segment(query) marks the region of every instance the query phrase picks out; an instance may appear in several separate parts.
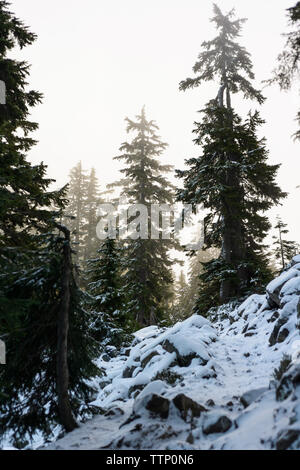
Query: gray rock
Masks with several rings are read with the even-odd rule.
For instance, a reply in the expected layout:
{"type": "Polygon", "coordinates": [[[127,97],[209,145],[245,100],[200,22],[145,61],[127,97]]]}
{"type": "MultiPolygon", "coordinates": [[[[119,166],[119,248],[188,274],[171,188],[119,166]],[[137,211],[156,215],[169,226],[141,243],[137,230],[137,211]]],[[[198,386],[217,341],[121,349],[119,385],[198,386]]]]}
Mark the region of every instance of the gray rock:
{"type": "Polygon", "coordinates": [[[207,399],[206,405],[209,407],[214,407],[215,406],[215,402],[211,399],[209,399],[208,401],[207,399]]]}
{"type": "Polygon", "coordinates": [[[131,378],[135,369],[136,369],[136,366],[129,366],[131,367],[127,367],[124,369],[122,377],[125,378],[131,378]]]}
{"type": "Polygon", "coordinates": [[[181,355],[175,346],[167,339],[163,342],[162,346],[167,352],[171,353],[175,352],[176,354],[176,360],[179,366],[182,367],[188,367],[191,363],[193,359],[197,357],[197,355],[195,352],[187,355],[181,355]]]}
{"type": "Polygon", "coordinates": [[[168,399],[161,396],[160,395],[152,394],[147,402],[146,407],[147,410],[156,415],[158,415],[163,419],[164,419],[168,418],[169,413],[169,409],[170,403],[168,399]]]}
{"type": "Polygon", "coordinates": [[[268,390],[268,387],[261,387],[263,388],[254,389],[247,392],[243,394],[240,398],[240,400],[242,404],[245,408],[249,406],[250,404],[254,402],[264,393],[268,390]]]}
{"type": "Polygon", "coordinates": [[[216,416],[215,419],[210,420],[208,424],[203,426],[203,430],[204,434],[208,435],[209,434],[219,433],[223,433],[229,430],[232,425],[232,421],[225,415],[221,415],[223,416],[216,416]]]}
{"type": "Polygon", "coordinates": [[[294,449],[299,449],[300,443],[300,430],[292,429],[288,429],[280,432],[277,437],[276,442],[276,449],[279,450],[286,450],[290,448],[294,443],[295,445],[294,449]]]}
{"type": "Polygon", "coordinates": [[[172,401],[177,409],[180,411],[181,417],[185,420],[186,420],[188,416],[197,417],[199,417],[202,412],[207,411],[204,407],[185,395],[183,394],[178,394],[172,401]]]}
{"type": "Polygon", "coordinates": [[[286,317],[282,317],[277,320],[277,321],[269,338],[269,344],[270,346],[274,346],[278,341],[278,337],[279,331],[285,323],[286,323],[288,319],[286,317]]]}
{"type": "Polygon", "coordinates": [[[160,354],[156,351],[153,351],[145,357],[141,362],[142,369],[143,368],[145,368],[148,363],[149,363],[152,358],[160,354]]]}
{"type": "Polygon", "coordinates": [[[288,336],[289,334],[289,330],[286,328],[282,328],[284,329],[281,329],[277,337],[277,343],[281,343],[285,341],[285,340],[288,336]]]}

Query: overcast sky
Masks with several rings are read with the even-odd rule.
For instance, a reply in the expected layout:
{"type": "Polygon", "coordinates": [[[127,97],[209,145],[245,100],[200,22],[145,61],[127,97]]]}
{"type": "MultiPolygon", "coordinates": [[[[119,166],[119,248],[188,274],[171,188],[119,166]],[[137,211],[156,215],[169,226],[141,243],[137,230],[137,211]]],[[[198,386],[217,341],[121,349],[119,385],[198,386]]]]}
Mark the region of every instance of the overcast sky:
{"type": "MultiPolygon", "coordinates": [[[[70,168],[81,159],[85,168],[95,167],[102,186],[118,178],[119,163],[111,160],[126,137],[124,118],[135,116],[144,104],[149,118],[156,120],[163,140],[170,144],[163,159],[177,168],[183,168],[185,158],[198,155],[200,149],[193,145],[191,132],[199,109],[210,99],[216,96],[218,84],[207,84],[193,91],[179,92],[178,83],[192,74],[192,68],[201,49],[201,43],[214,37],[215,31],[209,20],[212,15],[213,1],[206,0],[85,0],[11,0],[11,8],[38,36],[36,43],[15,55],[32,63],[30,86],[44,93],[44,102],[33,113],[33,119],[40,123],[40,130],[35,134],[40,143],[30,153],[31,162],[43,161],[48,165],[49,175],[62,185],[67,181],[70,168]]],[[[299,107],[298,86],[290,92],[281,94],[275,86],[263,90],[268,101],[259,109],[266,122],[261,132],[267,137],[271,163],[282,163],[278,179],[284,190],[290,193],[283,206],[270,211],[272,219],[278,212],[289,225],[290,238],[300,242],[300,222],[299,211],[300,189],[295,189],[300,183],[299,143],[294,143],[290,135],[296,130],[295,116],[299,107]]],[[[238,17],[248,17],[240,42],[252,55],[257,86],[261,86],[261,81],[269,78],[284,43],[281,33],[287,30],[286,8],[294,4],[296,0],[219,0],[218,4],[224,12],[235,6],[238,17]]],[[[255,103],[245,101],[236,94],[232,102],[237,112],[245,113],[256,107],[255,103]]]]}

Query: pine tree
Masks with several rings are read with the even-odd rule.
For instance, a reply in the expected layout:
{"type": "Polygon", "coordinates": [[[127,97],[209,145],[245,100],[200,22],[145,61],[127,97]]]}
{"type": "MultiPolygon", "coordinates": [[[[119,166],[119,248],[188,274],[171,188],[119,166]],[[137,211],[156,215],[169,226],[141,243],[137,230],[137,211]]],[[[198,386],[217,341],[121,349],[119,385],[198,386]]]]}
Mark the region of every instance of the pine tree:
{"type": "MultiPolygon", "coordinates": [[[[241,92],[245,98],[253,99],[261,103],[265,100],[260,92],[253,87],[251,81],[254,77],[249,53],[235,41],[245,20],[233,19],[234,11],[224,15],[215,4],[213,20],[219,33],[217,37],[211,41],[202,43],[204,50],[200,55],[193,69],[197,76],[181,82],[180,89],[184,90],[198,86],[203,82],[218,79],[220,84],[217,97],[209,102],[201,112],[202,118],[193,131],[196,135],[194,142],[202,147],[202,156],[185,161],[189,168],[184,171],[177,171],[177,175],[184,180],[184,189],[178,192],[178,199],[186,203],[201,204],[211,212],[205,219],[205,246],[222,249],[220,257],[206,264],[202,280],[206,285],[209,292],[203,296],[207,300],[213,292],[216,299],[223,303],[236,296],[240,296],[266,281],[271,274],[268,270],[262,242],[270,226],[268,219],[262,214],[285,196],[276,183],[275,179],[279,165],[268,165],[265,139],[257,138],[257,130],[263,123],[257,111],[251,114],[243,121],[232,108],[232,95],[241,92]]],[[[202,309],[208,308],[206,303],[202,309]]],[[[197,306],[202,310],[201,303],[197,306]]]]}
{"type": "Polygon", "coordinates": [[[92,328],[95,339],[101,343],[101,348],[108,344],[119,347],[126,338],[126,332],[130,330],[128,320],[124,314],[124,309],[125,295],[122,289],[121,275],[122,269],[121,255],[122,251],[116,240],[108,237],[102,243],[97,252],[97,257],[87,261],[88,268],[87,273],[88,283],[87,290],[90,296],[88,303],[88,308],[92,312],[93,320],[92,328]]]}
{"type": "Polygon", "coordinates": [[[97,342],[91,339],[91,317],[83,308],[84,295],[76,285],[71,257],[69,231],[64,227],[59,227],[63,232],[40,237],[40,250],[32,252],[32,259],[28,262],[29,252],[26,257],[20,255],[18,266],[12,271],[9,266],[1,275],[0,284],[0,327],[5,337],[8,361],[0,374],[0,388],[3,395],[0,399],[0,410],[2,431],[13,433],[13,443],[19,447],[32,438],[37,431],[41,431],[45,437],[50,436],[55,426],[60,423],[68,432],[77,426],[77,419],[92,415],[93,407],[88,406],[94,391],[88,380],[100,373],[93,361],[97,357],[99,349],[97,342]]]}
{"type": "Polygon", "coordinates": [[[27,90],[29,72],[30,66],[24,61],[19,61],[9,58],[8,54],[14,47],[18,46],[22,49],[35,41],[36,35],[30,32],[26,26],[9,11],[9,3],[5,1],[0,1],[0,78],[5,84],[6,91],[5,104],[0,104],[0,250],[5,251],[7,256],[14,252],[13,247],[24,247],[34,244],[34,234],[38,232],[47,231],[55,213],[48,208],[53,205],[60,209],[65,205],[65,187],[60,191],[48,191],[48,187],[52,183],[51,179],[46,178],[46,167],[43,163],[33,166],[26,160],[26,153],[37,143],[29,134],[38,128],[38,124],[29,120],[29,114],[31,109],[41,102],[42,95],[34,90],[27,90]]]}
{"type": "Polygon", "coordinates": [[[293,257],[297,254],[298,250],[298,244],[294,241],[284,240],[284,236],[290,232],[286,227],[288,226],[277,216],[277,222],[274,228],[278,231],[278,236],[273,236],[274,242],[274,253],[276,260],[280,260],[282,270],[284,270],[288,262],[290,262],[293,257]]]}
{"type": "Polygon", "coordinates": [[[46,166],[42,164],[33,166],[27,161],[27,153],[36,142],[30,135],[39,126],[29,120],[30,109],[41,102],[42,95],[35,91],[27,91],[27,82],[29,75],[29,64],[9,58],[8,54],[15,46],[24,47],[33,43],[36,37],[8,8],[8,2],[0,0],[0,79],[5,83],[6,95],[5,103],[0,105],[0,309],[0,336],[5,340],[8,360],[6,366],[0,369],[0,400],[1,432],[10,430],[16,442],[32,436],[37,429],[49,435],[55,424],[59,423],[69,430],[76,425],[76,418],[83,414],[90,397],[91,389],[86,380],[99,372],[91,361],[97,352],[88,335],[88,317],[81,308],[81,294],[74,281],[74,271],[70,264],[69,240],[57,234],[57,222],[66,203],[66,187],[59,191],[48,191],[51,179],[46,178],[46,166]]]}
{"type": "MultiPolygon", "coordinates": [[[[273,78],[267,81],[269,84],[277,82],[282,90],[288,90],[290,89],[295,78],[299,78],[300,50],[300,0],[292,7],[287,9],[289,22],[291,29],[286,35],[286,43],[283,52],[278,57],[278,66],[273,73],[273,78]]],[[[294,134],[295,139],[300,139],[300,129],[294,134]]],[[[297,115],[297,120],[300,127],[300,110],[297,115]]]]}
{"type": "MultiPolygon", "coordinates": [[[[173,240],[152,239],[139,237],[135,240],[125,240],[124,271],[123,281],[124,288],[128,295],[127,311],[129,316],[135,320],[140,326],[147,326],[157,322],[167,316],[163,307],[165,294],[169,285],[173,282],[171,268],[172,262],[167,251],[173,246],[173,240]]],[[[137,134],[130,143],[125,141],[120,148],[121,155],[114,158],[124,160],[126,165],[121,171],[126,177],[114,185],[122,187],[121,195],[126,195],[130,204],[143,204],[148,210],[148,217],[146,224],[150,232],[151,222],[150,217],[151,213],[150,208],[151,204],[171,204],[173,200],[173,187],[163,175],[171,170],[171,166],[159,164],[158,158],[166,148],[166,144],[162,142],[156,133],[158,128],[154,121],[147,121],[144,108],[134,121],[127,118],[127,132],[133,132],[137,134]]]]}
{"type": "Polygon", "coordinates": [[[186,277],[182,269],[178,279],[175,283],[175,299],[173,307],[171,313],[171,317],[174,323],[175,322],[182,320],[188,317],[190,313],[187,307],[187,303],[189,294],[189,288],[187,282],[186,277]]]}
{"type": "Polygon", "coordinates": [[[98,220],[97,210],[98,206],[102,201],[102,198],[99,189],[99,184],[95,169],[92,168],[88,179],[87,190],[87,195],[85,203],[86,211],[86,226],[84,227],[84,231],[86,234],[84,241],[84,257],[85,261],[86,261],[96,254],[97,248],[99,241],[96,234],[96,228],[98,220]]]}
{"type": "Polygon", "coordinates": [[[84,260],[84,240],[86,236],[86,224],[87,208],[86,204],[88,191],[88,178],[85,171],[83,170],[81,160],[76,166],[71,169],[70,174],[70,178],[68,186],[68,198],[69,202],[64,214],[63,222],[70,230],[72,234],[72,240],[74,244],[74,248],[76,253],[76,262],[80,265],[84,260]]]}

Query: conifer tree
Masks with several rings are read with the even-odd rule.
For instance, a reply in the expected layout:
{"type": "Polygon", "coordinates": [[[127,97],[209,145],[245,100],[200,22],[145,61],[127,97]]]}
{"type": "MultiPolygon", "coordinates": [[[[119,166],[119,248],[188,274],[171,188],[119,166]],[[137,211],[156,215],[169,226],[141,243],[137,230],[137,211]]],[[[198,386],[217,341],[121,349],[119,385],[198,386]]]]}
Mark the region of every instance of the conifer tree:
{"type": "Polygon", "coordinates": [[[69,202],[64,214],[63,222],[70,230],[73,235],[74,248],[76,252],[76,260],[79,264],[83,262],[85,252],[84,245],[84,241],[86,234],[86,226],[87,208],[86,204],[88,193],[88,178],[85,171],[83,170],[81,160],[76,166],[71,169],[70,174],[70,180],[68,186],[68,198],[69,202]]]}
{"type": "Polygon", "coordinates": [[[31,109],[41,102],[42,96],[39,92],[27,89],[30,66],[24,61],[19,61],[8,57],[9,52],[16,46],[23,48],[30,45],[35,41],[36,37],[9,9],[9,2],[1,0],[0,5],[0,78],[5,84],[6,93],[5,104],[0,104],[0,248],[8,256],[14,253],[13,247],[27,247],[34,244],[34,234],[38,232],[47,231],[55,213],[49,209],[52,205],[60,209],[65,205],[65,187],[60,191],[49,191],[48,188],[52,180],[46,177],[46,167],[43,163],[33,166],[27,161],[26,154],[37,143],[29,134],[38,128],[38,124],[29,120],[29,114],[31,109]]]}
{"type": "Polygon", "coordinates": [[[175,297],[174,304],[171,313],[171,317],[174,322],[182,320],[189,316],[189,312],[187,308],[187,303],[189,292],[189,290],[185,274],[182,269],[179,276],[179,277],[175,283],[175,287],[174,291],[175,297]]]}
{"type": "Polygon", "coordinates": [[[158,159],[166,148],[166,144],[162,142],[156,133],[158,128],[154,121],[147,121],[144,108],[136,118],[136,122],[127,118],[127,133],[132,132],[136,134],[132,141],[123,143],[120,149],[121,155],[114,158],[124,161],[126,165],[121,171],[125,177],[114,185],[122,187],[121,194],[126,196],[130,204],[143,204],[149,212],[146,222],[148,229],[148,239],[139,237],[135,240],[129,239],[125,241],[124,268],[124,274],[123,278],[124,288],[128,295],[127,309],[128,315],[132,318],[141,326],[147,326],[157,322],[166,316],[163,306],[164,297],[168,286],[173,282],[171,268],[172,262],[167,251],[173,246],[173,240],[150,239],[151,230],[150,209],[151,204],[171,204],[173,200],[173,187],[163,175],[171,170],[170,165],[162,165],[158,159]]]}
{"type": "Polygon", "coordinates": [[[93,321],[92,326],[94,338],[101,343],[101,348],[108,344],[115,346],[120,346],[125,339],[126,333],[129,329],[128,322],[124,314],[124,308],[125,296],[122,287],[121,277],[122,267],[122,262],[121,257],[122,249],[114,239],[108,237],[102,243],[97,252],[97,256],[93,259],[88,260],[87,276],[88,280],[87,290],[90,296],[88,303],[88,308],[92,313],[93,321]]]}
{"type": "Polygon", "coordinates": [[[91,258],[96,254],[97,248],[99,241],[96,234],[96,228],[98,220],[97,211],[98,205],[101,203],[102,199],[99,189],[99,184],[95,169],[92,168],[88,179],[87,190],[87,195],[85,203],[86,209],[86,225],[84,228],[85,234],[86,232],[84,243],[84,257],[85,261],[91,258]]]}
{"type": "Polygon", "coordinates": [[[288,234],[289,230],[286,227],[288,226],[277,216],[277,222],[274,228],[278,231],[278,236],[273,236],[274,242],[274,253],[276,260],[280,260],[282,270],[284,270],[286,266],[297,253],[298,249],[298,244],[294,241],[285,240],[284,236],[288,234]]]}
{"type": "Polygon", "coordinates": [[[86,380],[98,372],[92,361],[96,352],[88,334],[88,317],[81,308],[81,294],[74,281],[74,270],[66,260],[70,242],[57,233],[57,222],[66,204],[66,187],[59,191],[48,191],[52,180],[46,177],[46,166],[42,164],[33,166],[27,160],[27,153],[36,142],[30,135],[39,126],[29,120],[30,109],[41,102],[42,95],[35,91],[28,91],[29,64],[8,57],[9,53],[15,46],[24,47],[33,43],[36,37],[9,9],[9,2],[0,1],[0,78],[5,84],[6,96],[0,105],[0,320],[0,337],[5,340],[8,360],[6,366],[0,368],[0,400],[1,432],[10,429],[18,446],[24,438],[31,437],[37,429],[49,435],[55,424],[59,423],[69,430],[76,425],[76,418],[83,414],[90,397],[91,389],[86,380]]]}
{"type": "MultiPolygon", "coordinates": [[[[291,28],[289,32],[285,34],[286,40],[285,46],[283,52],[278,55],[278,67],[274,70],[272,79],[267,81],[269,84],[277,82],[282,90],[289,90],[291,87],[294,79],[299,78],[300,50],[300,0],[294,6],[287,9],[290,28],[291,28]]],[[[294,134],[295,139],[300,139],[300,129],[294,134]]],[[[297,115],[298,124],[300,127],[300,110],[297,115]]]]}
{"type": "MultiPolygon", "coordinates": [[[[196,78],[189,78],[180,83],[180,89],[185,90],[202,85],[203,81],[219,80],[219,89],[216,98],[211,100],[201,112],[202,120],[195,124],[194,132],[196,136],[194,142],[202,147],[202,153],[199,157],[187,160],[188,169],[184,171],[177,171],[177,176],[183,179],[184,189],[178,192],[179,200],[192,204],[201,204],[211,211],[205,220],[205,247],[215,247],[221,250],[220,258],[206,264],[202,280],[211,294],[219,290],[218,300],[223,303],[234,297],[242,295],[267,280],[270,275],[263,250],[262,242],[270,226],[268,219],[263,213],[279,201],[285,195],[276,184],[275,179],[279,165],[268,165],[265,140],[257,137],[258,129],[263,123],[257,111],[249,114],[246,120],[242,120],[232,107],[232,96],[241,93],[244,98],[252,99],[262,103],[264,99],[259,90],[255,89],[251,82],[254,77],[251,60],[248,52],[236,42],[244,20],[234,19],[234,10],[224,16],[219,8],[215,4],[213,21],[218,31],[218,37],[202,44],[204,51],[200,53],[194,68],[196,78]]],[[[204,292],[204,299],[211,298],[204,292]]],[[[197,306],[202,311],[201,304],[197,306]]]]}
{"type": "Polygon", "coordinates": [[[24,257],[19,257],[19,262],[13,271],[8,267],[1,275],[0,284],[0,329],[4,336],[9,360],[0,373],[0,388],[3,395],[0,399],[0,408],[2,431],[13,433],[13,443],[18,447],[24,445],[40,430],[46,438],[50,436],[55,426],[59,424],[69,432],[77,426],[77,419],[92,415],[93,407],[88,406],[94,390],[87,380],[100,374],[93,361],[97,357],[99,350],[98,343],[91,338],[91,315],[83,309],[84,293],[77,288],[71,258],[69,232],[66,228],[59,226],[61,232],[40,237],[40,249],[24,257]],[[67,238],[62,233],[68,233],[67,238]]]}

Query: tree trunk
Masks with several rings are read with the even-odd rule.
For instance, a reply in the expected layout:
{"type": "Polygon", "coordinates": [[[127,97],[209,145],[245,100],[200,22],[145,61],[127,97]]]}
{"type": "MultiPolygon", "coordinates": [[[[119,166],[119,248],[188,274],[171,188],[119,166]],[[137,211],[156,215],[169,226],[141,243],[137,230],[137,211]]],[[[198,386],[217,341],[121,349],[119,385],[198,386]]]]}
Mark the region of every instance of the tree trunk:
{"type": "Polygon", "coordinates": [[[65,234],[65,240],[63,248],[63,263],[62,286],[62,293],[61,302],[58,314],[57,325],[57,382],[58,404],[59,414],[61,423],[68,432],[74,430],[77,426],[77,424],[72,413],[68,392],[69,384],[68,353],[68,341],[69,319],[70,297],[70,287],[72,272],[72,266],[70,242],[70,232],[66,227],[60,226],[59,229],[65,234]]]}

